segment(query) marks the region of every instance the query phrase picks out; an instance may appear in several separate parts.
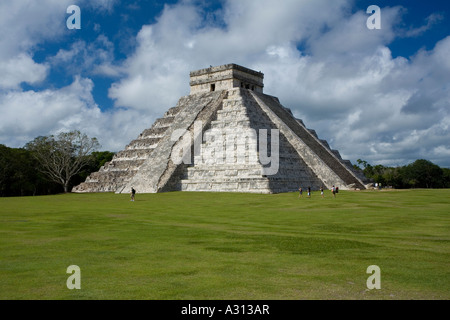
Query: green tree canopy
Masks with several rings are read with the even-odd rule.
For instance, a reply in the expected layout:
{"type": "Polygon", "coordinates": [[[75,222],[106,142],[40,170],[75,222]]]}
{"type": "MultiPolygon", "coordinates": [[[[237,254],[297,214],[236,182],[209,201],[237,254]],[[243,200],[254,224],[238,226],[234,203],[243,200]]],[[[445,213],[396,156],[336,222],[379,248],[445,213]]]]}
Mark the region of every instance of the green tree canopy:
{"type": "Polygon", "coordinates": [[[408,182],[413,187],[425,188],[442,187],[443,181],[443,170],[437,165],[427,160],[423,159],[419,159],[404,168],[404,175],[408,182]]]}

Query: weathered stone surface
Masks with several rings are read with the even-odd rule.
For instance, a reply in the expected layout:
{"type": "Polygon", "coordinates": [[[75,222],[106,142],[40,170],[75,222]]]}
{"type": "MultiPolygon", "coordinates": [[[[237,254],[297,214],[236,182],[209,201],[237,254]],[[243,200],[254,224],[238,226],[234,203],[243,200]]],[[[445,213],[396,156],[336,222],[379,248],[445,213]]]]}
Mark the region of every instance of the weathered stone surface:
{"type": "Polygon", "coordinates": [[[333,185],[338,186],[342,189],[353,188],[365,188],[363,181],[349,168],[343,163],[339,156],[334,152],[328,148],[317,138],[317,134],[313,131],[307,129],[279,104],[278,99],[273,99],[271,96],[252,93],[252,94],[266,114],[276,123],[281,132],[285,134],[299,154],[308,165],[322,181],[324,186],[331,188],[333,185]]]}
{"type": "Polygon", "coordinates": [[[263,94],[263,74],[234,64],[192,71],[190,75],[191,94],[180,99],[175,107],[171,108],[149,128],[145,130],[123,150],[117,153],[111,161],[87,178],[85,182],[74,188],[74,192],[129,192],[132,186],[140,193],[162,192],[179,190],[188,191],[273,193],[297,191],[300,186],[317,190],[322,186],[329,189],[333,184],[343,189],[355,188],[364,189],[367,182],[362,173],[354,169],[349,160],[343,160],[337,150],[332,150],[326,141],[320,139],[314,130],[306,128],[302,120],[295,118],[290,110],[281,105],[278,98],[263,94]]]}
{"type": "Polygon", "coordinates": [[[234,64],[229,64],[220,66],[207,68],[190,72],[190,80],[191,94],[222,90],[226,90],[238,87],[249,89],[262,93],[263,89],[263,74],[247,68],[234,64]]]}
{"type": "MultiPolygon", "coordinates": [[[[223,109],[218,112],[216,120],[211,123],[211,134],[206,133],[204,137],[205,142],[202,146],[202,154],[197,156],[194,162],[194,166],[188,168],[187,178],[182,181],[183,190],[190,191],[233,191],[260,193],[266,193],[283,192],[297,190],[300,183],[315,189],[321,188],[322,182],[297,154],[288,141],[282,134],[279,138],[279,168],[275,174],[269,175],[264,174],[264,168],[259,159],[258,145],[260,147],[259,131],[263,129],[269,130],[278,128],[261,109],[259,105],[247,89],[235,88],[228,91],[228,98],[223,100],[223,109]],[[216,139],[210,139],[214,130],[223,136],[216,139]],[[232,143],[227,143],[227,139],[233,139],[232,143]]],[[[267,140],[267,146],[271,146],[271,140],[267,140]]]]}

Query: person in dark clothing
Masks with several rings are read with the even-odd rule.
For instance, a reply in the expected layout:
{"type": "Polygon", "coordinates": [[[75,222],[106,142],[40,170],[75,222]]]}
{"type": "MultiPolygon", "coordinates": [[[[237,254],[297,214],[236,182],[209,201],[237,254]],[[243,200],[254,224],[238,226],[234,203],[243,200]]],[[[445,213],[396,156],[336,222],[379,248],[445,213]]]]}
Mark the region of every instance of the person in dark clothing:
{"type": "Polygon", "coordinates": [[[132,186],[131,191],[131,201],[135,201],[135,194],[136,192],[134,188],[132,186]]]}

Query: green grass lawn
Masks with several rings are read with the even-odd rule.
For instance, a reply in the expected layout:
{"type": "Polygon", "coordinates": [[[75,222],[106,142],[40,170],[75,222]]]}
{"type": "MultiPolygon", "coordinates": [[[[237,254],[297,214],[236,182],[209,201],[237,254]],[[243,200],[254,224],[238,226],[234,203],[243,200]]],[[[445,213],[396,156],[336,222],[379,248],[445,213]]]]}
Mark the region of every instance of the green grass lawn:
{"type": "Polygon", "coordinates": [[[103,194],[72,194],[36,197],[0,198],[0,299],[264,299],[450,299],[450,190],[340,191],[335,199],[327,190],[325,199],[316,191],[310,200],[304,195],[300,200],[297,193],[268,195],[223,193],[189,193],[137,194],[135,202],[129,202],[129,195],[103,194]],[[68,265],[78,265],[81,270],[81,290],[69,290],[66,285],[68,265]],[[366,268],[375,264],[381,268],[381,289],[368,290],[366,268]]]}

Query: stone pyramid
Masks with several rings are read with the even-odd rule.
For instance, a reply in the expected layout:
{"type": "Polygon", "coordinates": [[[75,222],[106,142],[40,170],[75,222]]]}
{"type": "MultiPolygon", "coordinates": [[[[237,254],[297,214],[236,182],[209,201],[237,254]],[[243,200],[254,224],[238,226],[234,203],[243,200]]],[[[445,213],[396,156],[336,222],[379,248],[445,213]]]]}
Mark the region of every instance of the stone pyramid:
{"type": "Polygon", "coordinates": [[[343,160],[337,150],[332,150],[326,141],[318,138],[315,131],[306,128],[302,120],[296,119],[290,110],[282,106],[277,98],[263,93],[263,74],[235,64],[229,64],[190,72],[190,94],[180,98],[176,106],[170,109],[149,128],[145,130],[97,172],[91,174],[85,182],[75,187],[72,192],[104,192],[129,193],[132,187],[140,193],[151,193],[173,191],[248,192],[257,193],[275,193],[297,191],[299,187],[316,189],[337,186],[342,189],[364,189],[369,182],[360,171],[356,171],[348,160],[343,160]]]}

